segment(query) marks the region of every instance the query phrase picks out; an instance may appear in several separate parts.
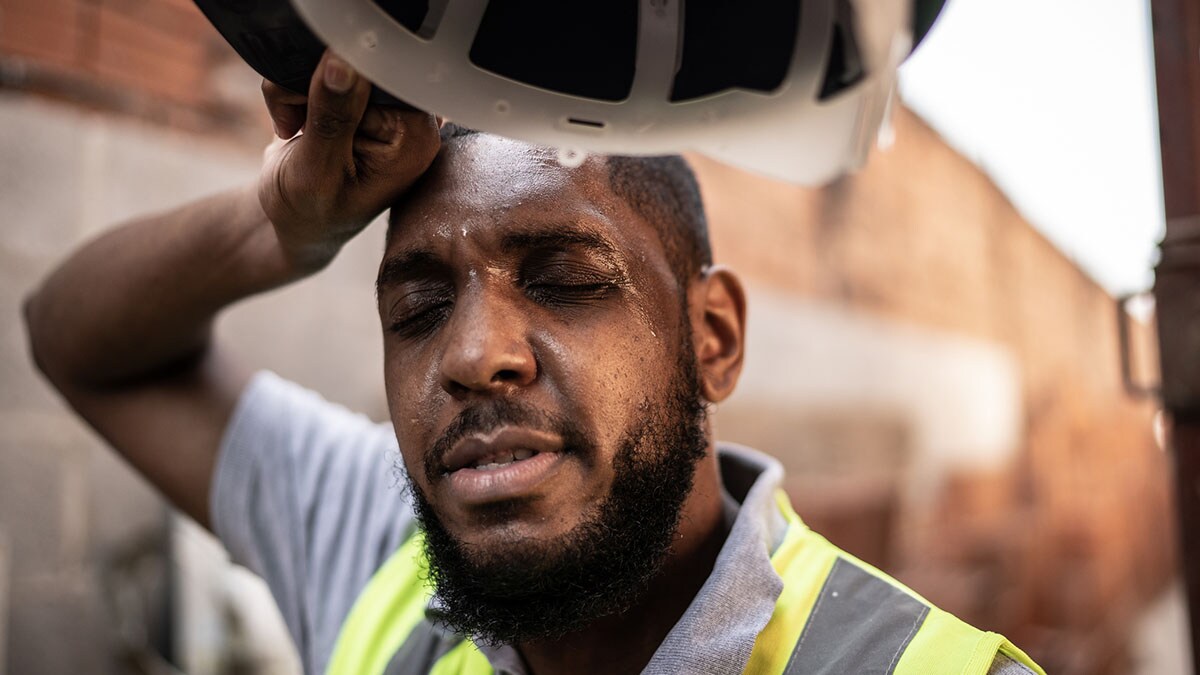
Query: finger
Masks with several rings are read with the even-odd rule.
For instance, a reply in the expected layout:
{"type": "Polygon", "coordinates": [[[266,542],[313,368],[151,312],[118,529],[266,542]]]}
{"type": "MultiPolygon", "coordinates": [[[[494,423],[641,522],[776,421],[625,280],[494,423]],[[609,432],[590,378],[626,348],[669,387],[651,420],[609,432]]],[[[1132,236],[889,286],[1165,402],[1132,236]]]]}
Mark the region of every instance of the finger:
{"type": "Polygon", "coordinates": [[[300,130],[304,123],[307,97],[290,91],[268,80],[264,79],[261,87],[264,98],[276,135],[286,140],[292,138],[300,130]]]}
{"type": "Polygon", "coordinates": [[[371,105],[367,109],[358,128],[358,138],[367,138],[375,141],[397,145],[403,142],[406,130],[418,128],[431,123],[437,125],[435,118],[426,113],[392,106],[371,105]]]}
{"type": "Polygon", "coordinates": [[[359,137],[364,137],[372,140],[386,143],[391,141],[396,135],[399,129],[398,113],[390,107],[375,105],[370,105],[366,110],[357,130],[359,137]]]}
{"type": "Polygon", "coordinates": [[[387,140],[379,140],[361,133],[356,136],[353,144],[354,158],[357,168],[363,171],[365,176],[381,176],[388,178],[380,183],[386,189],[406,187],[407,183],[391,180],[399,176],[414,178],[426,170],[440,148],[440,135],[433,116],[421,113],[404,113],[397,118],[401,125],[398,132],[387,140]]]}
{"type": "Polygon", "coordinates": [[[352,146],[355,133],[367,107],[371,84],[354,71],[350,65],[327,49],[310,83],[302,148],[303,160],[313,166],[321,166],[331,170],[352,165],[352,146]]]}

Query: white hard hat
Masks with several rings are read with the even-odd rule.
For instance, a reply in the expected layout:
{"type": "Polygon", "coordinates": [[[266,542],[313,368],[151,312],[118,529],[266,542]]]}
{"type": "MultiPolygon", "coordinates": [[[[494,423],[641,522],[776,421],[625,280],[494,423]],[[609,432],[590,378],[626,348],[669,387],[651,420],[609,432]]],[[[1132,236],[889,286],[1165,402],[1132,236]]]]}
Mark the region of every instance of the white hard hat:
{"type": "MultiPolygon", "coordinates": [[[[943,0],[615,0],[589,3],[557,0],[290,0],[292,6],[317,37],[380,87],[403,101],[472,128],[562,149],[564,161],[577,161],[588,152],[643,155],[695,151],[764,175],[804,184],[821,184],[861,165],[885,122],[899,66],[940,10],[943,0]]],[[[209,6],[220,0],[196,0],[211,17],[209,6]]]]}

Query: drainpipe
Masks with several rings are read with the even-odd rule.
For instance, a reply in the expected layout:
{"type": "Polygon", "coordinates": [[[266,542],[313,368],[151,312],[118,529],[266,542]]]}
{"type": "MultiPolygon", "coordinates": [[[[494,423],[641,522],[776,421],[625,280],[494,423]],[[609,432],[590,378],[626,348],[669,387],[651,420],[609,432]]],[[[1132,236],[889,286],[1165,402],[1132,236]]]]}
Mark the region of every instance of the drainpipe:
{"type": "Polygon", "coordinates": [[[1163,406],[1167,414],[1168,437],[1174,463],[1182,567],[1189,613],[1193,662],[1200,668],[1200,4],[1191,0],[1150,0],[1155,60],[1166,227],[1154,289],[1160,349],[1163,406]]]}

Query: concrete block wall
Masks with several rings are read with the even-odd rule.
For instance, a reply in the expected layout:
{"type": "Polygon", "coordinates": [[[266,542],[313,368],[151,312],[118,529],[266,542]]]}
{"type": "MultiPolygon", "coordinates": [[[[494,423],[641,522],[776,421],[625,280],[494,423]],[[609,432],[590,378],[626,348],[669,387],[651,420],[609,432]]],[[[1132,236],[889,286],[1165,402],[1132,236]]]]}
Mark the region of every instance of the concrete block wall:
{"type": "Polygon", "coordinates": [[[138,125],[9,93],[0,93],[0,198],[4,219],[0,248],[0,329],[0,553],[0,618],[1,673],[126,673],[133,647],[150,640],[165,648],[168,623],[164,620],[170,580],[168,509],[155,492],[116,457],[61,402],[35,372],[29,358],[19,310],[23,297],[65,253],[112,222],[245,180],[255,169],[256,155],[196,150],[192,139],[161,131],[149,133],[138,125]]]}

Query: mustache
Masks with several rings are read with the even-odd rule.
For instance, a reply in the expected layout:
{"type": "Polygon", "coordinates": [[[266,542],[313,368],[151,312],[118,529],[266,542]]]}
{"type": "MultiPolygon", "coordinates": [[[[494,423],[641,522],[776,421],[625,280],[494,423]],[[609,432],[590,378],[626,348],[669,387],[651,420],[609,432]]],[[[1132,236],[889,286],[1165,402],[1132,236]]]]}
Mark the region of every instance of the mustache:
{"type": "Polygon", "coordinates": [[[462,410],[447,426],[426,452],[423,461],[426,478],[432,483],[442,476],[443,459],[457,443],[469,435],[490,433],[501,427],[512,426],[556,434],[564,440],[564,452],[579,452],[591,446],[579,425],[566,417],[507,399],[496,399],[462,410]]]}

